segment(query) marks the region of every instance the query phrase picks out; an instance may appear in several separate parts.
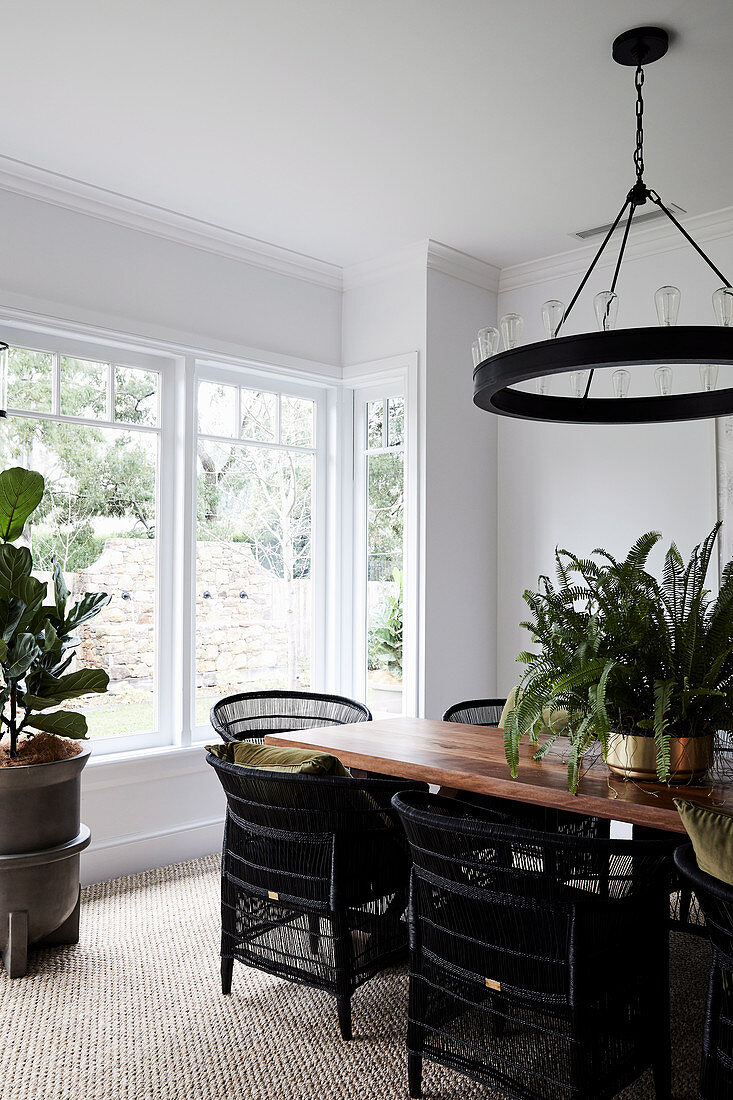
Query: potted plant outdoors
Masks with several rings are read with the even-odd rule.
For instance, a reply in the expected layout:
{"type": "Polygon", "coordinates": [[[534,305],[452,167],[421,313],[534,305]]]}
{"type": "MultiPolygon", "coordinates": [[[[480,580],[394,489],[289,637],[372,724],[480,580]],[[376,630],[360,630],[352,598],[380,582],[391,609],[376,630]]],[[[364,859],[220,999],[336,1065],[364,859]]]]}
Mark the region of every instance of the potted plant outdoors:
{"type": "Polygon", "coordinates": [[[78,942],[79,853],[90,841],[89,829],[80,825],[80,781],[90,751],[77,743],[88,736],[86,718],[76,711],[63,709],[63,703],[91,692],[105,692],[109,681],[103,669],[69,669],[75,657],[75,631],[110,601],[106,594],[86,594],[73,603],[58,563],[53,569],[53,598],[47,602],[49,585],[32,575],[32,553],[26,545],[17,545],[28,519],[42,500],[45,482],[39,473],[16,467],[0,472],[0,721],[4,736],[0,744],[0,949],[9,977],[25,974],[28,944],[78,942]]]}
{"type": "Polygon", "coordinates": [[[377,614],[375,624],[369,635],[369,670],[376,669],[369,677],[370,696],[373,703],[389,713],[400,709],[402,686],[403,634],[403,573],[396,568],[392,570],[393,591],[387,594],[377,614]]]}
{"type": "MultiPolygon", "coordinates": [[[[725,567],[716,600],[706,590],[706,579],[720,523],[716,525],[685,565],[674,542],[667,553],[661,583],[645,569],[649,554],[662,536],[654,531],[640,537],[622,562],[600,549],[585,560],[563,549],[556,552],[557,583],[541,576],[539,591],[524,593],[533,617],[522,625],[530,631],[540,651],[521,653],[518,659],[526,664],[515,707],[505,722],[505,750],[513,775],[517,774],[519,741],[526,733],[537,743],[543,707],[566,708],[570,719],[563,733],[569,737],[568,781],[570,790],[576,792],[583,755],[594,742],[600,742],[602,753],[612,771],[626,777],[664,782],[689,782],[702,777],[713,761],[714,734],[733,729],[733,561],[725,567]]],[[[538,748],[538,758],[547,752],[557,735],[553,734],[538,748]]]]}

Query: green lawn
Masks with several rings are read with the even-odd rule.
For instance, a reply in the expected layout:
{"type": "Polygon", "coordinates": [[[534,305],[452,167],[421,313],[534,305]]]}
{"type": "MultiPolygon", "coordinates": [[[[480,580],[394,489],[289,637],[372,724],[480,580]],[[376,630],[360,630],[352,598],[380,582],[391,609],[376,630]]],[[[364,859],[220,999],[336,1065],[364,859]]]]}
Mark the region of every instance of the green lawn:
{"type": "MultiPolygon", "coordinates": [[[[89,737],[95,740],[117,735],[151,731],[153,724],[153,707],[151,702],[125,702],[113,703],[107,705],[93,706],[83,710],[87,719],[89,737]]],[[[197,698],[195,709],[196,724],[209,727],[209,710],[219,696],[212,696],[204,698],[197,698]]]]}

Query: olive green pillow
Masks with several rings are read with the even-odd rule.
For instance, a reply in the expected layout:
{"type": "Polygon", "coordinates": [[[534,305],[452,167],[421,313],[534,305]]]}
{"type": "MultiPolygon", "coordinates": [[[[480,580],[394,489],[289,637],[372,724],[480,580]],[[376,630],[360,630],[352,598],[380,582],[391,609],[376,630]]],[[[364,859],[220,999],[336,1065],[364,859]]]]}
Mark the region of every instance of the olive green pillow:
{"type": "Polygon", "coordinates": [[[733,885],[733,813],[718,808],[706,806],[680,798],[675,798],[674,802],[680,814],[684,826],[691,840],[699,868],[708,874],[728,884],[733,885]]]}
{"type": "Polygon", "coordinates": [[[206,745],[207,751],[229,763],[251,768],[257,768],[272,771],[321,775],[329,775],[350,777],[350,773],[346,770],[337,758],[329,754],[297,748],[265,745],[243,741],[236,741],[220,744],[206,745]]]}
{"type": "MultiPolygon", "coordinates": [[[[567,710],[561,708],[553,711],[548,707],[543,709],[542,716],[544,725],[540,732],[543,736],[552,732],[560,733],[568,726],[569,716],[567,710]]],[[[509,713],[514,709],[515,705],[517,688],[511,690],[504,707],[499,723],[499,728],[504,728],[505,721],[509,713]]]]}

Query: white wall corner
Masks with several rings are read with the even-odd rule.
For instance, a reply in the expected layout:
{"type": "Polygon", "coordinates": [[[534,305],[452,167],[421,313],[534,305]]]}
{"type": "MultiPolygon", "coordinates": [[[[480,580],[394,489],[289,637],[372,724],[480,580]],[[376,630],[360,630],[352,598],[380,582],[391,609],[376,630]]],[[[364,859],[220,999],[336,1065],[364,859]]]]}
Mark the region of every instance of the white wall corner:
{"type": "Polygon", "coordinates": [[[481,260],[434,240],[428,240],[427,245],[427,267],[453,277],[490,292],[499,293],[501,271],[498,267],[481,260]]]}

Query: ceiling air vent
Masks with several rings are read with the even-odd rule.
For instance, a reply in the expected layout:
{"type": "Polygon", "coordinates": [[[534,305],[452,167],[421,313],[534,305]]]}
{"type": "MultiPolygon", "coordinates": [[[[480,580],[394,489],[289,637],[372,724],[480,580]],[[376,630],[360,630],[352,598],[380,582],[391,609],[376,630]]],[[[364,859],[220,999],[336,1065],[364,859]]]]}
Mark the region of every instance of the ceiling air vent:
{"type": "MultiPolygon", "coordinates": [[[[603,236],[608,233],[612,223],[608,223],[603,225],[575,232],[571,235],[583,241],[603,236]]],[[[647,223],[665,217],[664,212],[656,208],[644,213],[635,213],[632,225],[634,227],[642,223],[647,223]]],[[[677,217],[685,214],[686,210],[673,203],[668,203],[667,208],[677,217]]],[[[624,227],[622,223],[618,228],[620,232],[624,227]]]]}

